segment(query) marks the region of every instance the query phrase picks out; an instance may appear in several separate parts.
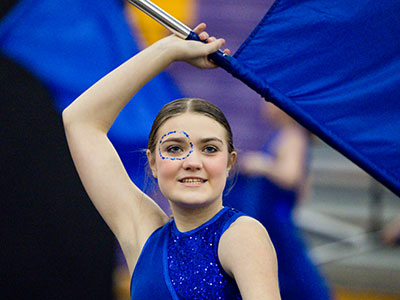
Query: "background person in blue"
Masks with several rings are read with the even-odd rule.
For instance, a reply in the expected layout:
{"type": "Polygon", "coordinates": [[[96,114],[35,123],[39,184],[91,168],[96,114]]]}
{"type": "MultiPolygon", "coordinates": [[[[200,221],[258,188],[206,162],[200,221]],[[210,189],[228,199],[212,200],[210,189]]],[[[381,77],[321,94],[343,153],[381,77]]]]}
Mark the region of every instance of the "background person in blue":
{"type": "Polygon", "coordinates": [[[225,196],[224,201],[226,205],[234,207],[259,220],[266,227],[277,252],[279,281],[282,300],[297,300],[302,299],[329,300],[330,296],[326,283],[306,253],[306,247],[294,222],[292,216],[293,211],[305,192],[307,184],[307,167],[309,139],[309,134],[285,113],[271,103],[262,102],[261,111],[268,125],[268,135],[264,147],[259,151],[249,151],[241,150],[238,163],[239,173],[236,181],[231,191],[225,196]]]}
{"type": "MultiPolygon", "coordinates": [[[[139,51],[139,46],[125,17],[125,3],[120,0],[73,0],[61,2],[54,0],[23,0],[19,1],[6,1],[2,7],[0,23],[0,119],[1,161],[0,165],[1,189],[0,227],[2,243],[0,261],[0,299],[112,299],[112,274],[115,262],[115,239],[93,208],[78,178],[67,147],[60,112],[81,93],[109,71],[139,51]]],[[[180,97],[180,93],[167,75],[163,72],[136,95],[135,100],[140,106],[133,107],[128,105],[118,118],[110,132],[110,137],[123,160],[129,174],[139,186],[143,186],[145,155],[139,149],[145,148],[153,116],[162,105],[159,99],[170,100],[180,97]],[[134,113],[136,122],[132,124],[130,119],[134,113]]]]}

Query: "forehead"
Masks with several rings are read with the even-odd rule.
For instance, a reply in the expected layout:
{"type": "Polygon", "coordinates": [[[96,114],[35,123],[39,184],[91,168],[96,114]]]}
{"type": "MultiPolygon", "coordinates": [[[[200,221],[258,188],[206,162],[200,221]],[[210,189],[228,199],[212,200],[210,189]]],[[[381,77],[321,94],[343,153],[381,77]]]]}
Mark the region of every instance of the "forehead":
{"type": "Polygon", "coordinates": [[[187,133],[191,139],[216,137],[220,139],[225,141],[226,137],[226,131],[224,127],[219,123],[215,120],[207,116],[197,113],[193,113],[189,112],[173,117],[169,119],[159,128],[158,135],[158,139],[165,134],[172,131],[183,131],[187,133]]]}

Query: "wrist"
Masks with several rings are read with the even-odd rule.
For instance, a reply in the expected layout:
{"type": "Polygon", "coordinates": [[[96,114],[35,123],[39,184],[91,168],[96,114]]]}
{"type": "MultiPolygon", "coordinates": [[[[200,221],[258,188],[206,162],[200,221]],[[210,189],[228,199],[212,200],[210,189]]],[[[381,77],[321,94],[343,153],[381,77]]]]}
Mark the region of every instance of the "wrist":
{"type": "Polygon", "coordinates": [[[178,57],[178,53],[177,49],[174,49],[177,47],[172,47],[171,42],[171,38],[177,38],[172,36],[169,36],[159,40],[150,46],[157,53],[162,57],[166,64],[170,64],[175,61],[179,60],[178,57]]]}

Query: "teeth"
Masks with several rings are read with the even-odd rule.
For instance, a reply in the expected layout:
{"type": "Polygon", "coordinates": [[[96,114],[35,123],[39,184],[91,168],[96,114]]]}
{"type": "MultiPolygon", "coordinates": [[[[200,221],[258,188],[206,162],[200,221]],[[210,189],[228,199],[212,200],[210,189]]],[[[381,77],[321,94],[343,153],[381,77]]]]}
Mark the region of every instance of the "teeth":
{"type": "Polygon", "coordinates": [[[183,179],[182,182],[185,183],[200,183],[203,181],[200,179],[183,179]]]}

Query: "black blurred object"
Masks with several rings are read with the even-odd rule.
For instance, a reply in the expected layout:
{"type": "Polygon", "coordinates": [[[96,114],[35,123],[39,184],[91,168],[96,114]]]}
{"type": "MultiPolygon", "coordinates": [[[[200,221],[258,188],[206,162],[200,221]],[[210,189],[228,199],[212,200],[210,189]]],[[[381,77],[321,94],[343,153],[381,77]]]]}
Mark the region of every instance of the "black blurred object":
{"type": "Polygon", "coordinates": [[[0,138],[1,142],[0,161],[0,299],[69,299],[112,299],[112,276],[115,239],[92,205],[81,184],[72,162],[66,142],[60,114],[55,110],[50,93],[32,75],[9,59],[0,55],[0,138]]]}
{"type": "Polygon", "coordinates": [[[19,0],[1,0],[0,3],[0,19],[6,15],[11,9],[11,8],[19,2],[19,0]]]}

